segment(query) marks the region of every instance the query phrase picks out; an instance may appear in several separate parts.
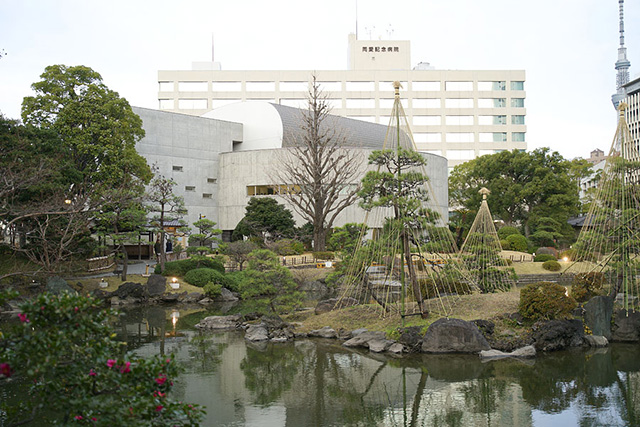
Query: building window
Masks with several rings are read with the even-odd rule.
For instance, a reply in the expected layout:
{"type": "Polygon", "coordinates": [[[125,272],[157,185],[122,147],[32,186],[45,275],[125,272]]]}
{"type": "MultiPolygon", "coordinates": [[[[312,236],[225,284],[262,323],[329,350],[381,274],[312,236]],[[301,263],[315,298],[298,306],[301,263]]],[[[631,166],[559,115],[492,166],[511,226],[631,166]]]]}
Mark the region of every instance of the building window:
{"type": "Polygon", "coordinates": [[[479,81],[478,84],[478,90],[481,91],[502,91],[506,90],[506,82],[504,81],[479,81]]]}
{"type": "Polygon", "coordinates": [[[183,166],[179,166],[175,165],[172,168],[173,172],[174,171],[182,172],[183,170],[183,166]]]}
{"type": "Polygon", "coordinates": [[[160,99],[159,102],[159,108],[162,110],[167,110],[174,109],[174,100],[172,99],[160,99]]]}
{"type": "Polygon", "coordinates": [[[524,98],[512,98],[511,101],[511,107],[519,108],[523,108],[524,106],[524,98]]]}
{"type": "Polygon", "coordinates": [[[491,116],[478,116],[478,121],[479,125],[506,125],[506,115],[495,115],[491,116]]]}
{"type": "Polygon", "coordinates": [[[448,81],[446,82],[445,83],[445,90],[448,91],[473,91],[473,82],[469,81],[448,81]]]}
{"type": "MultiPolygon", "coordinates": [[[[379,108],[385,109],[389,109],[393,108],[395,101],[395,99],[383,98],[379,100],[379,108]]],[[[405,98],[401,98],[400,102],[402,106],[407,106],[409,101],[405,98]]]]}
{"type": "Polygon", "coordinates": [[[413,108],[441,108],[441,99],[437,98],[428,98],[426,99],[413,99],[412,102],[413,108]]]}
{"type": "Polygon", "coordinates": [[[434,126],[441,125],[441,116],[413,116],[413,125],[416,126],[434,126]]]}
{"type": "Polygon", "coordinates": [[[512,135],[512,141],[515,142],[524,142],[525,140],[525,133],[523,132],[513,132],[512,135]]]}
{"type": "Polygon", "coordinates": [[[217,179],[215,178],[207,178],[207,182],[210,183],[214,184],[217,183],[217,179]]]}
{"type": "Polygon", "coordinates": [[[173,92],[174,90],[174,82],[159,82],[159,91],[162,92],[173,92]]]}
{"type": "Polygon", "coordinates": [[[202,197],[206,199],[210,199],[212,198],[212,194],[210,193],[204,193],[203,192],[202,197]]]}
{"type": "MultiPolygon", "coordinates": [[[[395,91],[394,86],[394,82],[392,81],[379,81],[378,84],[378,90],[381,91],[395,91]]],[[[408,82],[404,81],[399,81],[400,85],[402,89],[408,90],[408,82]]]]}
{"type": "Polygon", "coordinates": [[[524,81],[511,81],[511,85],[510,86],[511,90],[524,90],[524,81]]]}
{"type": "Polygon", "coordinates": [[[215,81],[211,83],[212,91],[217,92],[239,92],[242,90],[241,83],[236,81],[228,82],[222,82],[218,81],[218,82],[215,81]]]}
{"type": "Polygon", "coordinates": [[[479,133],[479,142],[505,142],[506,140],[506,132],[481,132],[483,133],[479,133]]]}
{"type": "Polygon", "coordinates": [[[454,116],[446,116],[446,124],[449,125],[459,126],[472,125],[474,124],[474,117],[465,115],[464,116],[460,115],[456,115],[454,116]]]}
{"type": "Polygon", "coordinates": [[[442,134],[438,132],[429,132],[425,133],[415,133],[413,134],[414,138],[415,143],[438,143],[442,141],[442,134]]]}
{"type": "Polygon", "coordinates": [[[448,142],[459,143],[467,143],[474,142],[474,134],[471,132],[455,132],[451,133],[447,133],[446,136],[446,141],[448,142]]]}
{"type": "Polygon", "coordinates": [[[373,99],[346,99],[346,108],[362,109],[363,108],[375,108],[375,100],[373,99]]]}
{"type": "Polygon", "coordinates": [[[317,83],[320,87],[321,90],[326,93],[327,92],[342,92],[342,82],[330,81],[325,81],[321,82],[317,82],[317,83]]]}
{"type": "Polygon", "coordinates": [[[281,81],[278,86],[280,91],[304,92],[307,92],[309,88],[309,82],[303,82],[281,81]]]}
{"type": "Polygon", "coordinates": [[[524,125],[525,123],[525,116],[523,115],[512,115],[511,118],[511,123],[515,125],[524,125]]]}
{"type": "Polygon", "coordinates": [[[194,186],[185,186],[185,191],[191,192],[195,191],[196,187],[194,186]]]}
{"type": "Polygon", "coordinates": [[[207,109],[207,99],[179,99],[178,102],[179,109],[207,109]]]}
{"type": "Polygon", "coordinates": [[[447,98],[449,99],[445,99],[445,108],[473,108],[473,99],[467,98],[447,98]]]}
{"type": "Polygon", "coordinates": [[[375,90],[375,86],[374,82],[368,81],[357,81],[353,82],[346,82],[346,91],[373,91],[375,90]]]}
{"type": "Polygon", "coordinates": [[[446,153],[446,157],[451,160],[469,160],[474,158],[474,150],[447,150],[446,153]]]}
{"type": "Polygon", "coordinates": [[[506,107],[506,99],[504,98],[482,98],[478,99],[478,107],[481,108],[497,108],[506,107]]]}
{"type": "Polygon", "coordinates": [[[271,92],[275,91],[275,82],[246,82],[246,91],[251,92],[271,92]]]}
{"type": "Polygon", "coordinates": [[[412,87],[413,91],[440,91],[441,86],[441,82],[437,81],[416,81],[412,82],[412,87]]]}
{"type": "Polygon", "coordinates": [[[208,82],[178,82],[178,90],[181,92],[208,92],[208,82]]]}

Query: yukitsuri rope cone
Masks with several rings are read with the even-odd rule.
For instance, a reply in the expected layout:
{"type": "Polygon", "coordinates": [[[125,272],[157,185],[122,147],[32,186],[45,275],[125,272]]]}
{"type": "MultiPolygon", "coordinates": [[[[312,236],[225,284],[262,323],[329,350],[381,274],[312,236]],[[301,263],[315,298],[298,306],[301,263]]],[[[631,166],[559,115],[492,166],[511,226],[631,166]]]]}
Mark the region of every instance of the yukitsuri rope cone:
{"type": "Polygon", "coordinates": [[[483,293],[502,291],[507,291],[515,285],[515,271],[508,266],[508,262],[499,255],[502,249],[499,239],[487,201],[487,197],[490,193],[489,189],[483,188],[479,191],[483,198],[480,208],[460,251],[460,258],[471,276],[472,283],[483,293]]]}
{"type": "Polygon", "coordinates": [[[354,252],[344,259],[342,269],[339,273],[340,296],[335,308],[340,308],[358,303],[379,311],[382,317],[396,312],[402,317],[403,323],[406,316],[419,315],[426,318],[432,311],[445,316],[451,313],[460,293],[469,293],[471,279],[458,258],[454,239],[444,220],[437,210],[437,203],[426,172],[426,159],[416,149],[412,134],[400,100],[400,84],[394,81],[395,99],[390,122],[382,150],[372,153],[368,163],[373,166],[363,179],[360,205],[368,212],[354,252]]]}
{"type": "MultiPolygon", "coordinates": [[[[637,310],[640,289],[640,158],[637,147],[634,143],[625,118],[626,104],[620,102],[618,126],[605,165],[601,172],[597,187],[589,194],[590,206],[577,241],[573,246],[570,257],[573,262],[562,274],[574,274],[572,293],[577,290],[576,283],[581,287],[581,292],[589,294],[593,291],[601,293],[607,292],[621,295],[624,308],[628,310],[637,310]]],[[[575,293],[577,299],[583,296],[575,293]]]]}

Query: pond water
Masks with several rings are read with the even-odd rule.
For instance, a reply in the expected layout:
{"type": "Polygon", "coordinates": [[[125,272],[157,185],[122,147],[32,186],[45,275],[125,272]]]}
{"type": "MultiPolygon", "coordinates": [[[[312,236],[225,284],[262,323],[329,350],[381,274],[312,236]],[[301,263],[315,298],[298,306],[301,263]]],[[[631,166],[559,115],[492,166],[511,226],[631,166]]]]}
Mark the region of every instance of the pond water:
{"type": "Polygon", "coordinates": [[[337,340],[306,339],[284,344],[253,344],[245,342],[241,332],[200,332],[193,327],[201,318],[221,312],[203,312],[192,314],[155,307],[126,312],[117,323],[119,334],[138,355],[148,355],[173,352],[185,371],[176,382],[174,397],[207,407],[205,426],[559,426],[625,426],[640,425],[640,345],[613,345],[607,349],[567,351],[543,354],[532,360],[506,360],[482,361],[475,355],[414,355],[398,358],[343,348],[337,340]]]}

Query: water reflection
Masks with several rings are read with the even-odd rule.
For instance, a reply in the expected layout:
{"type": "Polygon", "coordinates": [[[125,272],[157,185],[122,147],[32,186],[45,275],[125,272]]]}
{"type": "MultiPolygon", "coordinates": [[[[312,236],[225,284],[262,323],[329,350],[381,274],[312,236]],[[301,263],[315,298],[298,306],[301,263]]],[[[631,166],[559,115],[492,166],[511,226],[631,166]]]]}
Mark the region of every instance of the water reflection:
{"type": "Polygon", "coordinates": [[[118,319],[118,329],[131,348],[141,355],[175,351],[178,361],[186,368],[177,385],[178,398],[205,405],[208,412],[205,425],[228,426],[343,426],[426,426],[587,425],[638,425],[640,421],[640,345],[616,345],[606,349],[552,353],[529,361],[505,360],[482,362],[475,356],[453,355],[417,355],[400,359],[345,349],[335,340],[302,340],[285,344],[246,344],[241,332],[207,333],[196,331],[192,326],[208,313],[176,312],[156,307],[129,313],[118,319]]]}

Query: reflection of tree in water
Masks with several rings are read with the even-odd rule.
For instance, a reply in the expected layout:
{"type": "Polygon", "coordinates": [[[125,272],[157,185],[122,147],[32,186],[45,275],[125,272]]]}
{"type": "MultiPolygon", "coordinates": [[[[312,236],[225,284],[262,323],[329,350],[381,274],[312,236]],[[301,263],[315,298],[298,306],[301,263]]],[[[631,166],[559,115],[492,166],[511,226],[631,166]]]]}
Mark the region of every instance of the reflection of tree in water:
{"type": "Polygon", "coordinates": [[[218,335],[214,335],[210,333],[204,333],[200,332],[190,338],[188,342],[188,349],[190,358],[194,363],[201,363],[197,371],[204,373],[213,372],[222,361],[222,353],[228,346],[228,340],[221,341],[220,343],[218,335]]]}
{"type": "Polygon", "coordinates": [[[255,394],[255,403],[259,405],[267,405],[279,399],[282,393],[290,389],[296,375],[304,360],[304,355],[292,345],[286,344],[267,344],[262,350],[248,344],[246,356],[240,363],[240,368],[243,372],[245,377],[245,386],[255,394]]]}
{"type": "Polygon", "coordinates": [[[486,415],[487,425],[491,425],[491,416],[499,410],[503,403],[507,386],[507,381],[489,377],[471,381],[462,387],[466,407],[471,409],[473,412],[486,415]]]}

